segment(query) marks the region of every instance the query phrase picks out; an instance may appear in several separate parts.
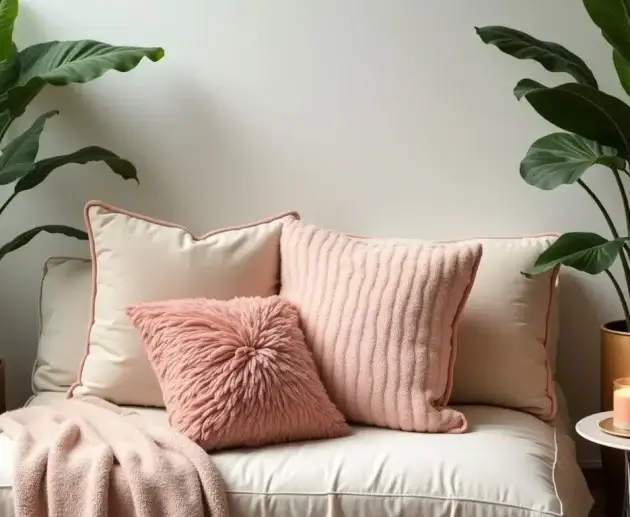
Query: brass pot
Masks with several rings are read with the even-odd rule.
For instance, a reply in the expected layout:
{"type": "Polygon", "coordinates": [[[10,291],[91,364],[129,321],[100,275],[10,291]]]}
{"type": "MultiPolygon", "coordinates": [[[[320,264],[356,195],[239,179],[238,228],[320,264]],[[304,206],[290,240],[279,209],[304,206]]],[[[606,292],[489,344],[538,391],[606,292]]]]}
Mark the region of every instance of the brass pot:
{"type": "MultiPolygon", "coordinates": [[[[601,383],[600,387],[601,411],[609,411],[613,409],[613,381],[622,377],[630,377],[630,337],[625,320],[619,320],[607,323],[601,327],[601,344],[600,348],[601,358],[601,383]]],[[[624,480],[625,472],[624,457],[623,452],[609,448],[601,447],[602,465],[610,514],[621,514],[623,496],[625,493],[624,480]]]]}

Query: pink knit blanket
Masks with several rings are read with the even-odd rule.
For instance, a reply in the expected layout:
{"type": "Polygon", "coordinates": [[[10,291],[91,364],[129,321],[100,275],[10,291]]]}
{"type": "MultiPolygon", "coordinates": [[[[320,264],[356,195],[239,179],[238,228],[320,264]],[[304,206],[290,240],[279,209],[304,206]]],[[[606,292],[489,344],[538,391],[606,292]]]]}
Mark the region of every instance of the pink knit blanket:
{"type": "Polygon", "coordinates": [[[0,430],[16,443],[13,491],[17,517],[228,517],[227,502],[220,475],[210,457],[197,445],[168,427],[151,424],[137,414],[93,397],[60,401],[55,405],[27,407],[0,415],[0,430]]]}

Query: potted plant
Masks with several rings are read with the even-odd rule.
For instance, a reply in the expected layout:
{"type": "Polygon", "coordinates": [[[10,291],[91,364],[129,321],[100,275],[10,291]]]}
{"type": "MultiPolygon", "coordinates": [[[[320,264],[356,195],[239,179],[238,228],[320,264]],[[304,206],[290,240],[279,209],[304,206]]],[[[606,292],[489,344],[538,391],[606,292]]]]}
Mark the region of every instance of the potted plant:
{"type": "MultiPolygon", "coordinates": [[[[630,291],[630,204],[628,198],[630,147],[630,107],[627,102],[601,91],[593,73],[582,59],[562,45],[537,39],[526,33],[503,26],[476,27],[477,34],[483,41],[516,58],[534,60],[551,72],[568,74],[573,80],[550,88],[527,77],[516,84],[514,94],[518,100],[524,99],[541,116],[562,130],[543,137],[533,143],[520,165],[520,175],[530,185],[545,190],[576,184],[582,188],[602,213],[610,232],[609,238],[590,232],[573,232],[564,234],[538,258],[526,275],[537,275],[559,266],[567,266],[591,275],[603,273],[610,279],[618,296],[623,319],[606,323],[601,330],[602,383],[601,392],[603,409],[612,410],[612,383],[615,378],[630,376],[630,310],[622,284],[630,291]],[[585,171],[596,165],[606,168],[618,189],[625,219],[621,228],[616,225],[605,206],[584,180],[585,171]],[[610,269],[619,259],[624,278],[620,282],[610,269]]],[[[624,91],[630,95],[630,0],[582,0],[586,11],[611,47],[612,61],[624,91]]],[[[611,471],[614,459],[607,451],[604,460],[611,471]]]]}
{"type": "MultiPolygon", "coordinates": [[[[26,108],[46,86],[58,87],[76,83],[86,83],[99,77],[111,70],[126,72],[134,69],[144,57],[155,63],[165,55],[163,49],[158,47],[149,48],[112,45],[92,40],[68,41],[53,41],[37,44],[18,51],[13,39],[13,28],[18,15],[18,0],[0,0],[0,185],[14,184],[13,191],[5,202],[0,205],[0,215],[4,212],[16,196],[39,185],[55,170],[67,164],[84,164],[90,162],[102,162],[112,172],[125,179],[132,179],[138,181],[136,169],[131,162],[102,147],[89,146],[64,155],[37,160],[40,138],[46,122],[59,113],[55,110],[42,114],[22,133],[7,142],[7,132],[13,123],[24,113],[26,108]]],[[[0,259],[25,245],[42,232],[60,234],[80,239],[88,239],[86,231],[63,225],[49,225],[33,228],[0,245],[0,259]]]]}

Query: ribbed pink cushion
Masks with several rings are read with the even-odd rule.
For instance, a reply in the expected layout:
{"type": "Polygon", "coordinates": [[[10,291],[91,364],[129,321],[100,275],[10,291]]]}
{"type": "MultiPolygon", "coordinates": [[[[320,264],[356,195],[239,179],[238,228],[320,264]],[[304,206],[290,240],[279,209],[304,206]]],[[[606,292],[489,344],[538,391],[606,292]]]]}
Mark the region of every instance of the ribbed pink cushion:
{"type": "Polygon", "coordinates": [[[215,449],[237,446],[255,446],[297,440],[341,437],[351,432],[345,419],[329,399],[317,374],[313,359],[305,344],[296,308],[289,302],[276,296],[267,297],[236,298],[229,301],[202,299],[189,299],[139,304],[128,308],[126,312],[138,330],[160,384],[171,426],[206,449],[215,449]]]}
{"type": "Polygon", "coordinates": [[[467,426],[464,415],[445,406],[450,395],[459,317],[473,283],[482,253],[481,245],[474,243],[435,245],[411,242],[379,241],[357,239],[300,222],[289,222],[283,227],[281,239],[281,295],[297,305],[308,345],[312,350],[324,384],[332,399],[350,421],[417,432],[464,432],[467,426]]]}

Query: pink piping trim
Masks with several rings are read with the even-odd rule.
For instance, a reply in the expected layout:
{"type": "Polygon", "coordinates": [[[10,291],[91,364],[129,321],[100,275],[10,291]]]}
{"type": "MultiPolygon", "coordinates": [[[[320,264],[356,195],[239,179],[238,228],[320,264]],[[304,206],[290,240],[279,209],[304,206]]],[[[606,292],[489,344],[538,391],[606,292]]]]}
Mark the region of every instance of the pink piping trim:
{"type": "Polygon", "coordinates": [[[551,421],[556,417],[557,411],[557,400],[550,361],[548,348],[548,344],[551,337],[552,315],[556,311],[557,297],[557,291],[556,287],[557,281],[560,271],[560,267],[556,267],[551,275],[549,303],[546,320],[546,330],[544,342],[545,354],[545,365],[547,372],[547,384],[546,389],[547,395],[550,401],[550,408],[549,415],[541,417],[544,420],[551,421]]]}
{"type": "MultiPolygon", "coordinates": [[[[560,269],[558,265],[553,271],[551,277],[551,281],[549,301],[546,318],[545,336],[543,346],[545,353],[544,361],[547,374],[545,393],[549,401],[550,407],[548,414],[539,417],[545,421],[550,421],[554,419],[557,413],[557,400],[549,356],[549,341],[551,337],[552,314],[556,306],[557,291],[555,288],[560,269]]],[[[435,241],[426,241],[441,244],[459,243],[460,242],[484,240],[502,240],[533,239],[545,237],[559,237],[561,234],[557,232],[544,233],[520,236],[503,236],[479,237],[466,239],[435,241]]],[[[351,237],[361,239],[383,239],[378,237],[368,236],[356,234],[346,234],[351,237]]],[[[453,382],[454,370],[452,368],[449,381],[452,386],[453,382]]],[[[413,240],[400,238],[400,240],[413,240]]]]}
{"type": "Polygon", "coordinates": [[[93,200],[86,203],[84,210],[84,218],[89,240],[90,253],[92,264],[92,292],[89,322],[86,338],[85,352],[81,361],[77,379],[68,390],[66,397],[71,398],[75,389],[81,385],[82,376],[84,365],[89,354],[90,340],[90,336],[95,317],[95,307],[97,279],[96,250],[95,252],[94,238],[89,216],[90,209],[94,207],[102,208],[112,213],[121,214],[133,218],[152,223],[161,226],[179,229],[186,232],[196,241],[204,240],[212,236],[229,231],[236,231],[272,222],[288,216],[292,216],[296,219],[300,219],[299,213],[295,211],[284,212],[276,216],[250,223],[211,231],[200,236],[193,235],[186,227],[152,218],[110,205],[98,200],[93,200]]]}

